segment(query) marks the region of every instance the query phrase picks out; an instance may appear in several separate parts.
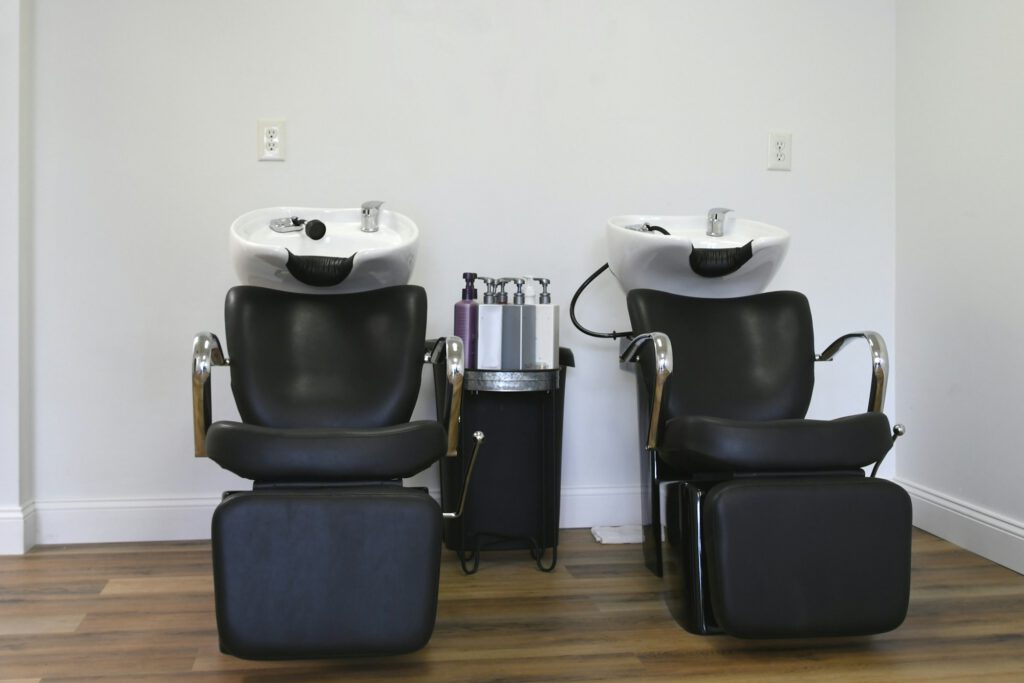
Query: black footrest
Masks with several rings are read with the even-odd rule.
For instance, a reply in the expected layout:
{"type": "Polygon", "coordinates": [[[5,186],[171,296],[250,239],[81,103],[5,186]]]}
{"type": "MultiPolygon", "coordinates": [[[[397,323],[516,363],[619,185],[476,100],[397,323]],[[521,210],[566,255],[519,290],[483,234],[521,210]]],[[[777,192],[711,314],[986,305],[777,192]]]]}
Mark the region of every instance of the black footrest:
{"type": "Polygon", "coordinates": [[[766,638],[859,635],[878,633],[896,628],[906,616],[910,585],[911,505],[908,494],[898,486],[885,480],[856,478],[809,478],[795,479],[734,480],[716,486],[705,496],[703,512],[710,592],[715,619],[724,631],[738,637],[766,638]]]}
{"type": "Polygon", "coordinates": [[[397,488],[392,490],[379,488],[366,489],[255,491],[231,495],[220,504],[213,515],[212,539],[217,621],[222,651],[247,659],[313,658],[402,653],[422,648],[431,636],[435,622],[441,546],[441,515],[436,502],[422,491],[397,488]]]}

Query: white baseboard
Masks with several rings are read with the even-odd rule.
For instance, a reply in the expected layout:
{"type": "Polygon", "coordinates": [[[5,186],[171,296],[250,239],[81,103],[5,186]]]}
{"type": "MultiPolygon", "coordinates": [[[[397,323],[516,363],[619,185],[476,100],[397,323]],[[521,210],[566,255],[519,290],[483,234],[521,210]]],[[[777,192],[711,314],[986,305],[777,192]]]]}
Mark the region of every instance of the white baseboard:
{"type": "Polygon", "coordinates": [[[897,477],[894,481],[906,489],[910,495],[913,503],[914,525],[975,553],[1024,575],[1024,523],[915,483],[897,477]]]}
{"type": "Polygon", "coordinates": [[[561,497],[560,528],[588,528],[596,526],[615,526],[638,525],[641,523],[640,485],[630,486],[602,487],[581,487],[563,488],[561,497]]]}
{"type": "Polygon", "coordinates": [[[25,530],[25,515],[23,509],[19,507],[0,507],[0,555],[19,555],[25,552],[30,543],[26,543],[25,530]]]}
{"type": "Polygon", "coordinates": [[[33,501],[23,507],[24,521],[24,538],[23,536],[24,551],[27,551],[37,544],[38,532],[38,517],[35,502],[33,501]]]}
{"type": "MultiPolygon", "coordinates": [[[[24,509],[0,510],[0,553],[19,553],[35,544],[70,544],[114,542],[209,539],[212,512],[220,501],[219,497],[201,497],[37,501],[24,509]]],[[[576,487],[562,489],[560,527],[567,528],[640,524],[640,489],[639,485],[612,487],[576,487]]],[[[431,489],[430,494],[438,499],[440,492],[431,489]]]]}
{"type": "Polygon", "coordinates": [[[198,498],[167,498],[88,500],[35,501],[35,543],[43,545],[115,542],[207,539],[210,535],[210,522],[214,508],[220,502],[220,497],[198,498]]]}

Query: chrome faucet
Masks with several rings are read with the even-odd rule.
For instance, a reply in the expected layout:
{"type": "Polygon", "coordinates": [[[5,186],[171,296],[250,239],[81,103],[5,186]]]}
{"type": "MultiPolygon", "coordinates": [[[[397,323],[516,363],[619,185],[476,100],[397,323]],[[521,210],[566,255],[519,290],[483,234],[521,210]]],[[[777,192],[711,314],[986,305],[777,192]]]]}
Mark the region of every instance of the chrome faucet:
{"type": "Polygon", "coordinates": [[[361,230],[364,232],[377,232],[379,228],[378,220],[381,206],[383,201],[372,200],[365,202],[361,205],[361,230]]]}
{"type": "Polygon", "coordinates": [[[707,214],[707,235],[718,237],[723,236],[725,215],[734,210],[727,208],[711,208],[707,214]]]}

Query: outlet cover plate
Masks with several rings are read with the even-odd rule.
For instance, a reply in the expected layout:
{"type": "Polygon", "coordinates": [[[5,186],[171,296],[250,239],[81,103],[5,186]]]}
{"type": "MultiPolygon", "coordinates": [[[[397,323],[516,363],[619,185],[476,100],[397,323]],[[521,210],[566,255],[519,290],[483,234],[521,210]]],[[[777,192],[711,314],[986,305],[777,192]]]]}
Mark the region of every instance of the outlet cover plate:
{"type": "Polygon", "coordinates": [[[791,171],[792,165],[792,134],[788,132],[778,131],[771,131],[768,135],[767,166],[767,170],[787,171],[791,171]]]}
{"type": "Polygon", "coordinates": [[[281,119],[258,119],[257,124],[257,160],[262,161],[285,161],[285,121],[281,119]]]}

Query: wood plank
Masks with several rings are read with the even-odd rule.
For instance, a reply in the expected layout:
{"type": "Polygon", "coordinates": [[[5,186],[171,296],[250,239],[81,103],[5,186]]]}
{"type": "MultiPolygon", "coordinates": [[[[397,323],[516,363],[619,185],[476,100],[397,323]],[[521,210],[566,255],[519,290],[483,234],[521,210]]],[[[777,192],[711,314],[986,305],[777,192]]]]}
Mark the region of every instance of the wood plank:
{"type": "Polygon", "coordinates": [[[69,633],[75,631],[84,619],[86,614],[62,614],[53,616],[28,615],[13,617],[6,617],[0,621],[0,636],[63,633],[69,633]]]}
{"type": "Polygon", "coordinates": [[[212,594],[213,588],[213,579],[211,574],[200,576],[168,576],[139,578],[135,577],[127,578],[111,578],[101,592],[103,596],[123,595],[140,595],[163,594],[183,595],[196,593],[201,594],[212,594]]]}

